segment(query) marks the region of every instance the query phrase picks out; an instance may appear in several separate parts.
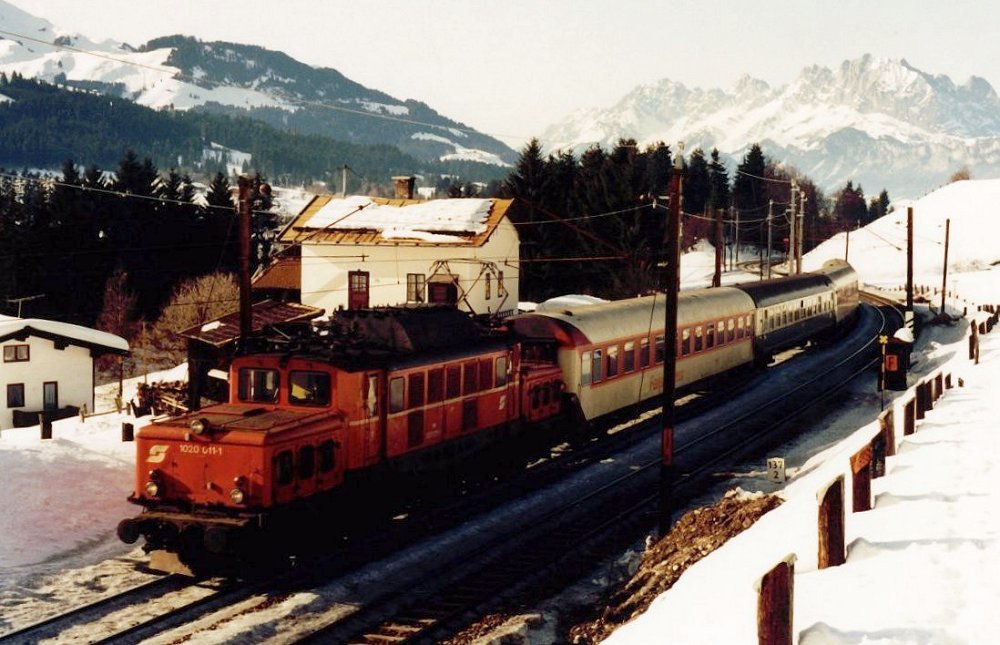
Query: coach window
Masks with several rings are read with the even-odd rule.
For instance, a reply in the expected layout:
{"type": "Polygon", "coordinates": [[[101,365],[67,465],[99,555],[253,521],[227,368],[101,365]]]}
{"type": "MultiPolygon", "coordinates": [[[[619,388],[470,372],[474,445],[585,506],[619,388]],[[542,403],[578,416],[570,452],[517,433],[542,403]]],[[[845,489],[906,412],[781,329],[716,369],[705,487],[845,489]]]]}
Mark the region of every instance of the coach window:
{"type": "Polygon", "coordinates": [[[648,337],[640,340],[639,357],[639,362],[640,368],[646,368],[650,366],[649,343],[648,337]]]}
{"type": "Polygon", "coordinates": [[[389,393],[390,401],[389,413],[396,413],[405,409],[405,401],[404,397],[405,389],[403,376],[390,379],[389,393]]]}
{"type": "Polygon", "coordinates": [[[320,473],[326,473],[333,469],[335,464],[335,457],[334,459],[335,449],[334,443],[332,440],[328,440],[321,443],[318,448],[318,468],[320,473]]]}
{"type": "Polygon", "coordinates": [[[478,388],[478,361],[469,361],[463,364],[463,378],[462,391],[463,395],[468,395],[477,392],[478,388]]]}
{"type": "Polygon", "coordinates": [[[415,408],[424,406],[424,387],[425,379],[424,374],[422,372],[410,374],[408,378],[408,403],[407,408],[415,408]]]}
{"type": "Polygon", "coordinates": [[[461,369],[459,365],[449,365],[446,369],[446,398],[451,399],[460,396],[461,392],[461,369]]]}
{"type": "Polygon", "coordinates": [[[494,375],[496,387],[501,387],[507,385],[507,376],[508,362],[506,356],[502,356],[495,359],[495,373],[494,375]]]}
{"type": "Polygon", "coordinates": [[[664,336],[656,336],[654,343],[654,359],[656,364],[662,364],[665,358],[665,345],[664,336]]]}
{"type": "Polygon", "coordinates": [[[684,328],[681,333],[681,356],[688,356],[691,352],[691,328],[684,328]]]}
{"type": "Polygon", "coordinates": [[[607,348],[606,377],[610,379],[616,377],[618,374],[618,354],[619,350],[618,345],[607,348]]]}
{"type": "Polygon", "coordinates": [[[703,326],[696,326],[694,336],[694,351],[697,352],[702,351],[704,347],[703,332],[703,326]]]}
{"type": "Polygon", "coordinates": [[[277,454],[274,458],[275,481],[280,485],[286,485],[292,482],[293,476],[293,456],[291,450],[284,450],[277,454]]]}
{"type": "Polygon", "coordinates": [[[590,351],[581,353],[581,385],[589,385],[591,382],[591,366],[592,356],[590,351]]]}
{"type": "Polygon", "coordinates": [[[742,316],[737,319],[737,326],[736,337],[741,340],[744,336],[744,320],[742,316]]]}
{"type": "Polygon", "coordinates": [[[443,400],[444,390],[444,372],[443,368],[436,368],[428,371],[427,378],[427,404],[437,403],[443,400]]]}
{"type": "Polygon", "coordinates": [[[306,445],[299,448],[298,461],[298,475],[299,479],[308,479],[312,477],[315,471],[315,466],[316,460],[314,447],[310,445],[306,445]]]}
{"type": "Polygon", "coordinates": [[[706,326],[705,333],[705,345],[706,349],[710,349],[714,347],[715,343],[715,323],[711,323],[706,326]]]}
{"type": "Polygon", "coordinates": [[[726,342],[726,327],[724,321],[719,321],[717,324],[717,331],[716,329],[717,337],[717,341],[720,346],[726,342]]]}
{"type": "Polygon", "coordinates": [[[629,373],[634,371],[635,367],[635,345],[634,341],[629,341],[624,344],[623,365],[623,369],[624,373],[629,373]]]}
{"type": "Polygon", "coordinates": [[[330,402],[331,396],[331,385],[330,374],[325,372],[305,371],[292,371],[289,376],[289,403],[293,405],[314,406],[327,406],[330,402]]]}
{"type": "Polygon", "coordinates": [[[753,334],[753,320],[752,315],[747,314],[745,318],[746,322],[746,335],[749,339],[753,334]]]}
{"type": "Polygon", "coordinates": [[[239,371],[238,394],[240,400],[250,402],[277,402],[279,389],[279,375],[277,370],[265,369],[243,368],[239,371]]]}
{"type": "Polygon", "coordinates": [[[603,353],[601,349],[596,349],[593,351],[592,366],[592,374],[593,382],[596,383],[600,381],[602,374],[603,353]]]}

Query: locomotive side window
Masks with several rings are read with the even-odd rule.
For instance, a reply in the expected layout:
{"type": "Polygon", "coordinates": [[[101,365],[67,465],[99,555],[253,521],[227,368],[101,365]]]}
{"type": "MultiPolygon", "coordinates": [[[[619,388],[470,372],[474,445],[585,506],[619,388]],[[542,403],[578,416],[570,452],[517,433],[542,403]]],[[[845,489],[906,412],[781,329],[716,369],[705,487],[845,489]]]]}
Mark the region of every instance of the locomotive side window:
{"type": "Polygon", "coordinates": [[[241,401],[252,402],[276,402],[278,398],[279,386],[279,375],[277,370],[250,368],[242,368],[239,373],[238,394],[241,401]]]}
{"type": "Polygon", "coordinates": [[[634,341],[629,341],[624,344],[623,365],[623,369],[625,373],[633,372],[635,368],[635,345],[634,341]]]}
{"type": "Polygon", "coordinates": [[[404,389],[404,377],[397,377],[390,380],[389,394],[390,402],[389,413],[396,413],[405,409],[404,389]]]}
{"type": "Polygon", "coordinates": [[[331,383],[330,374],[325,372],[303,371],[292,371],[289,376],[289,401],[292,405],[315,406],[325,406],[329,404],[331,399],[331,383]]]}
{"type": "Polygon", "coordinates": [[[446,367],[446,398],[451,399],[460,396],[461,392],[461,369],[459,365],[451,365],[446,367]]]}
{"type": "Polygon", "coordinates": [[[603,356],[603,351],[599,349],[595,349],[593,352],[592,367],[592,374],[593,382],[596,383],[600,381],[602,376],[603,356]]]}
{"type": "Polygon", "coordinates": [[[640,368],[648,368],[650,363],[649,346],[649,341],[646,337],[640,340],[639,359],[640,368]]]}
{"type": "Polygon", "coordinates": [[[475,393],[478,389],[478,363],[475,361],[470,361],[463,364],[463,374],[462,391],[463,395],[467,395],[475,393]]]}
{"type": "Polygon", "coordinates": [[[495,365],[495,383],[497,387],[501,387],[507,385],[507,376],[508,364],[506,355],[496,358],[495,365]]]}
{"type": "Polygon", "coordinates": [[[318,448],[318,466],[319,472],[324,473],[328,472],[333,469],[335,464],[334,455],[334,443],[332,440],[328,440],[321,443],[318,448]]]}
{"type": "Polygon", "coordinates": [[[407,408],[412,408],[424,406],[424,373],[415,373],[408,376],[408,403],[407,408]]]}
{"type": "Polygon", "coordinates": [[[277,454],[274,458],[275,480],[278,485],[286,485],[292,482],[293,476],[293,456],[291,450],[284,450],[277,454]]]}
{"type": "Polygon", "coordinates": [[[618,345],[607,348],[606,376],[608,378],[612,378],[618,376],[618,345]]]}
{"type": "Polygon", "coordinates": [[[493,388],[493,370],[494,372],[493,359],[481,359],[479,363],[479,390],[488,390],[493,388]]]}
{"type": "Polygon", "coordinates": [[[427,403],[430,404],[439,402],[443,400],[444,391],[444,372],[443,368],[438,368],[429,370],[427,376],[427,403]]]}
{"type": "Polygon", "coordinates": [[[591,382],[591,368],[592,362],[591,352],[583,352],[581,356],[581,385],[589,385],[591,382]]]}
{"type": "Polygon", "coordinates": [[[314,447],[310,445],[306,445],[299,448],[298,461],[298,475],[299,479],[308,479],[312,477],[315,471],[316,460],[314,447]]]}

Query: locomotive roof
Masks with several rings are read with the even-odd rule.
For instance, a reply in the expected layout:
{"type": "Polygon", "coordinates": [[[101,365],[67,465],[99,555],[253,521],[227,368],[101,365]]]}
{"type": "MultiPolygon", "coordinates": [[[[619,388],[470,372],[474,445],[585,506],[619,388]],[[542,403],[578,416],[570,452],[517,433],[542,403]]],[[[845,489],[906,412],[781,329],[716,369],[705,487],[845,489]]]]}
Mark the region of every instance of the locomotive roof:
{"type": "MultiPolygon", "coordinates": [[[[662,329],[666,311],[666,303],[663,295],[656,295],[611,302],[567,308],[557,311],[534,312],[516,316],[508,322],[515,333],[526,339],[554,339],[565,345],[579,345],[645,335],[652,329],[662,329]]],[[[728,287],[684,291],[680,294],[678,310],[678,327],[702,321],[748,313],[753,310],[753,301],[739,289],[728,287]]]]}
{"type": "Polygon", "coordinates": [[[737,285],[739,289],[747,293],[753,300],[757,307],[765,307],[831,291],[831,281],[828,276],[816,273],[805,273],[799,275],[777,278],[756,282],[750,282],[737,285]]]}

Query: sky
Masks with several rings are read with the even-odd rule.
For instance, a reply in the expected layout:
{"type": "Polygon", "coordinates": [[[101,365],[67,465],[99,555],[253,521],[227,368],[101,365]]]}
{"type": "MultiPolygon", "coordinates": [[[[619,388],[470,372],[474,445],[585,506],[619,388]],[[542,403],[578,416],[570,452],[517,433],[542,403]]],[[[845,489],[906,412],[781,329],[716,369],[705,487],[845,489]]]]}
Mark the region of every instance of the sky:
{"type": "Polygon", "coordinates": [[[935,2],[844,0],[835,4],[818,0],[704,1],[600,0],[503,0],[433,0],[429,2],[342,0],[221,0],[173,0],[168,3],[128,0],[5,0],[30,13],[95,40],[109,38],[138,46],[157,36],[181,33],[208,41],[217,40],[257,45],[284,52],[309,65],[334,68],[353,80],[396,97],[423,101],[439,112],[517,147],[578,108],[609,107],[635,86],[667,78],[690,86],[728,88],[745,73],[778,86],[792,81],[802,68],[815,64],[831,67],[868,53],[885,58],[904,58],[924,72],[949,75],[958,85],[974,74],[1000,88],[1000,41],[993,32],[1000,21],[1000,4],[979,0],[935,2]]]}

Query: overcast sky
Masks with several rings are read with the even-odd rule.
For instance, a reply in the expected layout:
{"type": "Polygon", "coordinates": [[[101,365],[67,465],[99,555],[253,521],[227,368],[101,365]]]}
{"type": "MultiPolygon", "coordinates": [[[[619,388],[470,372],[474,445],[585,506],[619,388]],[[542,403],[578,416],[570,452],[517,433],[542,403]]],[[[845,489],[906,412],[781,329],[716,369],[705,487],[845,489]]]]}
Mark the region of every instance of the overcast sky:
{"type": "Polygon", "coordinates": [[[441,113],[518,146],[576,108],[610,106],[636,85],[667,78],[692,86],[728,88],[744,73],[777,85],[789,83],[803,67],[815,64],[831,67],[866,53],[889,58],[904,58],[924,72],[949,75],[959,85],[971,75],[981,76],[1000,89],[1000,3],[983,0],[841,0],[836,3],[816,0],[511,0],[488,2],[484,0],[382,0],[166,0],[6,0],[55,25],[97,39],[110,38],[138,45],[158,36],[180,33],[200,38],[252,44],[284,52],[310,65],[334,68],[355,81],[399,98],[422,100],[441,113]]]}

